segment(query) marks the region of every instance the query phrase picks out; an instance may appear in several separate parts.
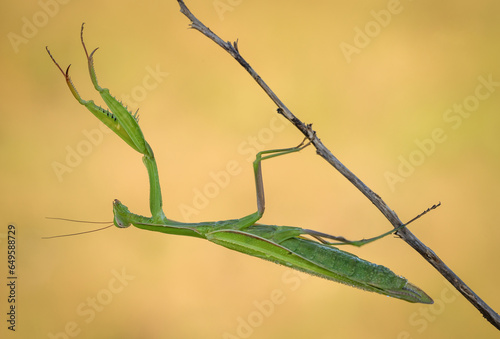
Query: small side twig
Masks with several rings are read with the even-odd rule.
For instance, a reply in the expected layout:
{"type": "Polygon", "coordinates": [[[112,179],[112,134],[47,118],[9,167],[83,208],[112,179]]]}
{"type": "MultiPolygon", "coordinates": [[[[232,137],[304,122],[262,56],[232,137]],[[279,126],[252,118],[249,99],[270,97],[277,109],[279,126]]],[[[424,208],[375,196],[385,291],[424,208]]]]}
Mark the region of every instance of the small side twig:
{"type": "MultiPolygon", "coordinates": [[[[395,229],[403,224],[395,212],[375,193],[335,157],[328,148],[326,148],[313,130],[310,125],[305,124],[292,113],[239,53],[237,41],[232,44],[224,41],[194,16],[185,4],[183,0],[177,0],[180,6],[180,10],[191,22],[190,26],[197,30],[217,44],[231,55],[252,77],[278,107],[278,112],[286,118],[311,141],[316,148],[317,154],[322,157],[336,169],[371,201],[389,221],[395,229]]],[[[426,246],[406,228],[402,228],[396,232],[401,238],[419,253],[468,300],[471,304],[475,306],[488,321],[500,331],[500,316],[492,309],[457,276],[430,248],[426,246]]]]}

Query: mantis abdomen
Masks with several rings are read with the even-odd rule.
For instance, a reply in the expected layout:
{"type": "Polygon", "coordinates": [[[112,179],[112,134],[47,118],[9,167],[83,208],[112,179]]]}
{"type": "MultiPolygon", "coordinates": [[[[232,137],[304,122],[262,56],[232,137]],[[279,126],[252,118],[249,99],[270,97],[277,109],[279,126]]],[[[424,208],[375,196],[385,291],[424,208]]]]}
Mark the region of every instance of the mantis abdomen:
{"type": "Polygon", "coordinates": [[[242,230],[227,230],[215,231],[207,234],[207,239],[224,247],[267,260],[301,271],[327,279],[365,290],[405,300],[411,302],[432,303],[432,299],[420,289],[410,283],[403,277],[397,275],[385,266],[375,264],[360,258],[353,254],[304,238],[294,236],[280,241],[270,238],[269,234],[276,233],[277,226],[255,225],[242,230]]]}

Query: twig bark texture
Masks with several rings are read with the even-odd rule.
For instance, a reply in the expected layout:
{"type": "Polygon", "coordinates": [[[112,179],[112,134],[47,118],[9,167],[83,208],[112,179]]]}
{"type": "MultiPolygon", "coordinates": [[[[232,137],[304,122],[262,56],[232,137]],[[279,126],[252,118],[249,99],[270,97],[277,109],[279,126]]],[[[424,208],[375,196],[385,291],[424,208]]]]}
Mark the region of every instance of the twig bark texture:
{"type": "MultiPolygon", "coordinates": [[[[394,211],[375,193],[368,187],[333,155],[329,149],[325,147],[314,131],[312,130],[311,125],[305,124],[292,113],[240,54],[238,48],[238,42],[231,43],[224,41],[194,16],[182,0],[177,0],[180,6],[180,10],[191,22],[190,26],[200,32],[228,52],[252,77],[278,107],[278,113],[282,114],[288,120],[308,138],[315,147],[318,155],[322,157],[336,169],[372,202],[395,228],[399,227],[403,224],[394,211]]],[[[419,253],[433,266],[472,304],[477,308],[486,319],[498,329],[500,329],[500,316],[492,309],[463,282],[431,249],[426,246],[406,228],[396,231],[399,236],[419,253]]]]}

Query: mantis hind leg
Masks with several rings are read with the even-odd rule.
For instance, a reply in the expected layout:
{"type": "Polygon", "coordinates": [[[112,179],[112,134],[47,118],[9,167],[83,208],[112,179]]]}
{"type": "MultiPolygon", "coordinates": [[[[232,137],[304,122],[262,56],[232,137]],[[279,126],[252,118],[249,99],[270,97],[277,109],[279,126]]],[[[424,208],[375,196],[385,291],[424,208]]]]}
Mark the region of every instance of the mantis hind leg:
{"type": "Polygon", "coordinates": [[[323,244],[328,245],[351,245],[359,247],[382,238],[386,236],[394,233],[400,229],[406,227],[407,224],[403,224],[396,228],[382,234],[378,236],[366,239],[356,240],[349,240],[341,236],[335,236],[320,232],[308,229],[304,229],[303,234],[309,235],[323,244]],[[336,240],[336,242],[331,242],[324,239],[336,240]]]}
{"type": "Polygon", "coordinates": [[[440,206],[441,202],[432,206],[415,217],[406,223],[399,226],[391,230],[371,238],[351,241],[341,236],[334,236],[320,232],[308,229],[304,229],[302,234],[309,235],[323,244],[328,245],[351,245],[359,247],[377,240],[385,237],[396,232],[401,229],[407,227],[409,224],[418,219],[430,211],[440,206]],[[334,240],[338,242],[331,242],[325,239],[334,240]]]}

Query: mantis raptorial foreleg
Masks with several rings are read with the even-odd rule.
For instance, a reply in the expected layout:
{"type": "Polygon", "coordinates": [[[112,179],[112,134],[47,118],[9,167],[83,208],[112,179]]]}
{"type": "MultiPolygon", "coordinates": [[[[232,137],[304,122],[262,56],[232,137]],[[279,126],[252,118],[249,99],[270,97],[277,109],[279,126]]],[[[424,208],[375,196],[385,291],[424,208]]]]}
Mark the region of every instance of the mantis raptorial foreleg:
{"type": "Polygon", "coordinates": [[[390,296],[410,302],[433,303],[432,299],[420,289],[384,266],[373,264],[350,253],[339,250],[327,239],[355,245],[361,245],[384,237],[397,231],[392,230],[373,238],[352,242],[342,237],[336,237],[327,234],[298,227],[266,225],[257,223],[264,213],[265,201],[262,174],[262,161],[283,155],[298,152],[309,144],[302,143],[296,147],[258,152],[253,165],[257,199],[257,211],[243,218],[211,222],[185,223],[167,219],[163,213],[158,171],[152,149],[146,141],[137,121],[137,117],[130,112],[104,88],[99,85],[93,63],[94,49],[89,55],[83,40],[83,24],[81,38],[87,58],[90,76],[94,86],[108,106],[109,110],[99,107],[92,101],[83,100],[78,93],[69,76],[69,68],[64,72],[47,49],[53,61],[65,77],[68,87],[78,102],[83,105],[130,146],[143,155],[143,161],[147,169],[150,183],[150,206],[152,217],[147,217],[131,213],[126,206],[116,199],[113,203],[114,225],[122,229],[134,224],[137,228],[164,233],[196,237],[206,239],[221,246],[280,264],[334,281],[377,293],[390,296]]]}
{"type": "Polygon", "coordinates": [[[161,189],[159,183],[157,166],[152,149],[146,141],[138,124],[138,119],[137,114],[133,114],[119,101],[111,95],[108,89],[101,87],[98,83],[94,65],[93,56],[97,49],[94,49],[89,56],[83,37],[84,24],[81,25],[81,42],[87,58],[88,67],[91,79],[95,88],[100,94],[109,109],[105,109],[95,104],[93,100],[86,101],[81,98],[69,75],[70,64],[64,72],[52,55],[46,46],[46,50],[54,63],[65,77],[68,86],[71,92],[78,102],[83,105],[93,114],[135,150],[143,154],[143,162],[147,169],[150,182],[150,209],[154,220],[160,221],[167,220],[162,209],[162,202],[161,189]]]}

